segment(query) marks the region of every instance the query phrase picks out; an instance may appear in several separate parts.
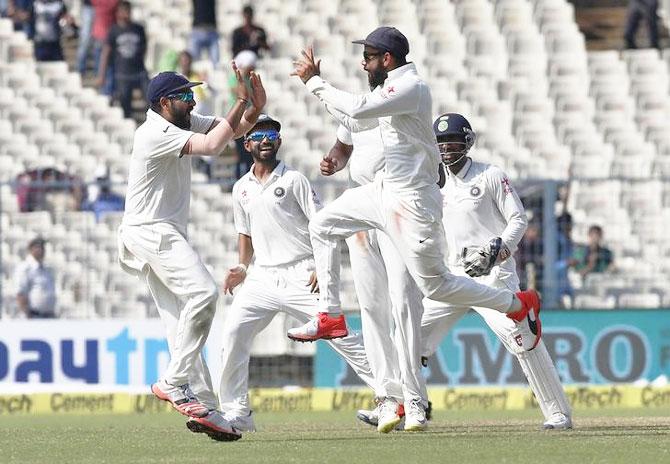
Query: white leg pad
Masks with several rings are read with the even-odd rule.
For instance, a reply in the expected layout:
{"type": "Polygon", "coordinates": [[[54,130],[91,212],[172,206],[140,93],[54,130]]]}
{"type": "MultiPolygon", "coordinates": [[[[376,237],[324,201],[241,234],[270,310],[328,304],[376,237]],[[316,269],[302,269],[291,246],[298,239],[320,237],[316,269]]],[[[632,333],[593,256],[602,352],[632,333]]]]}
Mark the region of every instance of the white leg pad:
{"type": "Polygon", "coordinates": [[[553,362],[542,340],[540,341],[534,350],[517,353],[517,358],[528,380],[530,387],[534,393],[544,416],[548,419],[553,413],[562,413],[569,417],[571,416],[571,409],[553,362]]]}

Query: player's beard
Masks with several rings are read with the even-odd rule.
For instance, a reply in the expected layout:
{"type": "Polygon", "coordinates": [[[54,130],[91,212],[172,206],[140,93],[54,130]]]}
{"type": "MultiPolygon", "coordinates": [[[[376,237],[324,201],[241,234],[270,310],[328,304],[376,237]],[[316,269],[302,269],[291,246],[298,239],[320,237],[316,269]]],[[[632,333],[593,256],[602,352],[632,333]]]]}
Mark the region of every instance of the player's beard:
{"type": "Polygon", "coordinates": [[[191,127],[191,116],[190,118],[191,107],[187,107],[187,109],[183,110],[179,109],[178,106],[171,102],[171,112],[173,119],[173,124],[178,127],[185,130],[189,130],[191,127]]]}
{"type": "Polygon", "coordinates": [[[375,71],[368,72],[368,80],[370,88],[373,89],[377,87],[382,85],[385,81],[388,75],[387,71],[382,68],[375,71]]]}

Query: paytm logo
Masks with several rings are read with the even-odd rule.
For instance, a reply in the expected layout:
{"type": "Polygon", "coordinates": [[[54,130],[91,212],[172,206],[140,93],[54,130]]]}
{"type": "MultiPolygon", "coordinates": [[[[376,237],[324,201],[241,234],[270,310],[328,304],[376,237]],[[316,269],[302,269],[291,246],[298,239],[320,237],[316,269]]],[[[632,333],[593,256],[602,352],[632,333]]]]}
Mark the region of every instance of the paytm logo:
{"type": "Polygon", "coordinates": [[[169,358],[168,344],[165,338],[154,338],[149,336],[133,337],[126,325],[111,338],[102,336],[92,337],[84,335],[76,337],[55,337],[46,335],[45,337],[21,337],[9,332],[0,338],[0,381],[9,382],[29,382],[37,380],[41,383],[50,383],[69,380],[82,381],[88,384],[109,383],[128,386],[131,382],[131,373],[135,373],[134,383],[150,384],[158,378],[159,364],[166,363],[169,358]]]}

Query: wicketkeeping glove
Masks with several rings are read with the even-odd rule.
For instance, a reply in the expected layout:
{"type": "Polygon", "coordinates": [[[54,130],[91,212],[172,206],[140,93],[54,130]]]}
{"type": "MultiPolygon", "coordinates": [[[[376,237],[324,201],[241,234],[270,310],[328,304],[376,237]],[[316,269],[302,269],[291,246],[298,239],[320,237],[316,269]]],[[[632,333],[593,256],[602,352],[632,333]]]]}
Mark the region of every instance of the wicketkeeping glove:
{"type": "Polygon", "coordinates": [[[510,254],[509,250],[503,243],[501,238],[498,237],[491,240],[488,245],[477,247],[464,247],[461,254],[462,263],[466,274],[472,277],[478,277],[488,275],[494,265],[508,258],[510,254]]]}

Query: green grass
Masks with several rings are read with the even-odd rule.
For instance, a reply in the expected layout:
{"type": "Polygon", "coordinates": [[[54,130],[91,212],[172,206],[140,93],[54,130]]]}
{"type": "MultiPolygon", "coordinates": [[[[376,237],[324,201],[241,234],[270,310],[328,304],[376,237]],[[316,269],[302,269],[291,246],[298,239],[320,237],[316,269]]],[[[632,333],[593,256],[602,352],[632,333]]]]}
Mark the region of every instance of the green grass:
{"type": "Polygon", "coordinates": [[[541,419],[537,411],[493,412],[437,412],[429,430],[423,433],[395,432],[382,436],[372,428],[356,422],[352,412],[277,413],[257,415],[256,422],[259,432],[245,434],[240,441],[229,443],[214,442],[202,434],[192,434],[184,426],[185,420],[176,414],[117,416],[68,416],[0,417],[0,462],[4,464],[17,463],[248,463],[372,463],[376,464],[443,463],[624,463],[638,464],[670,462],[670,409],[651,410],[577,411],[574,430],[565,432],[540,431],[541,419]]]}

